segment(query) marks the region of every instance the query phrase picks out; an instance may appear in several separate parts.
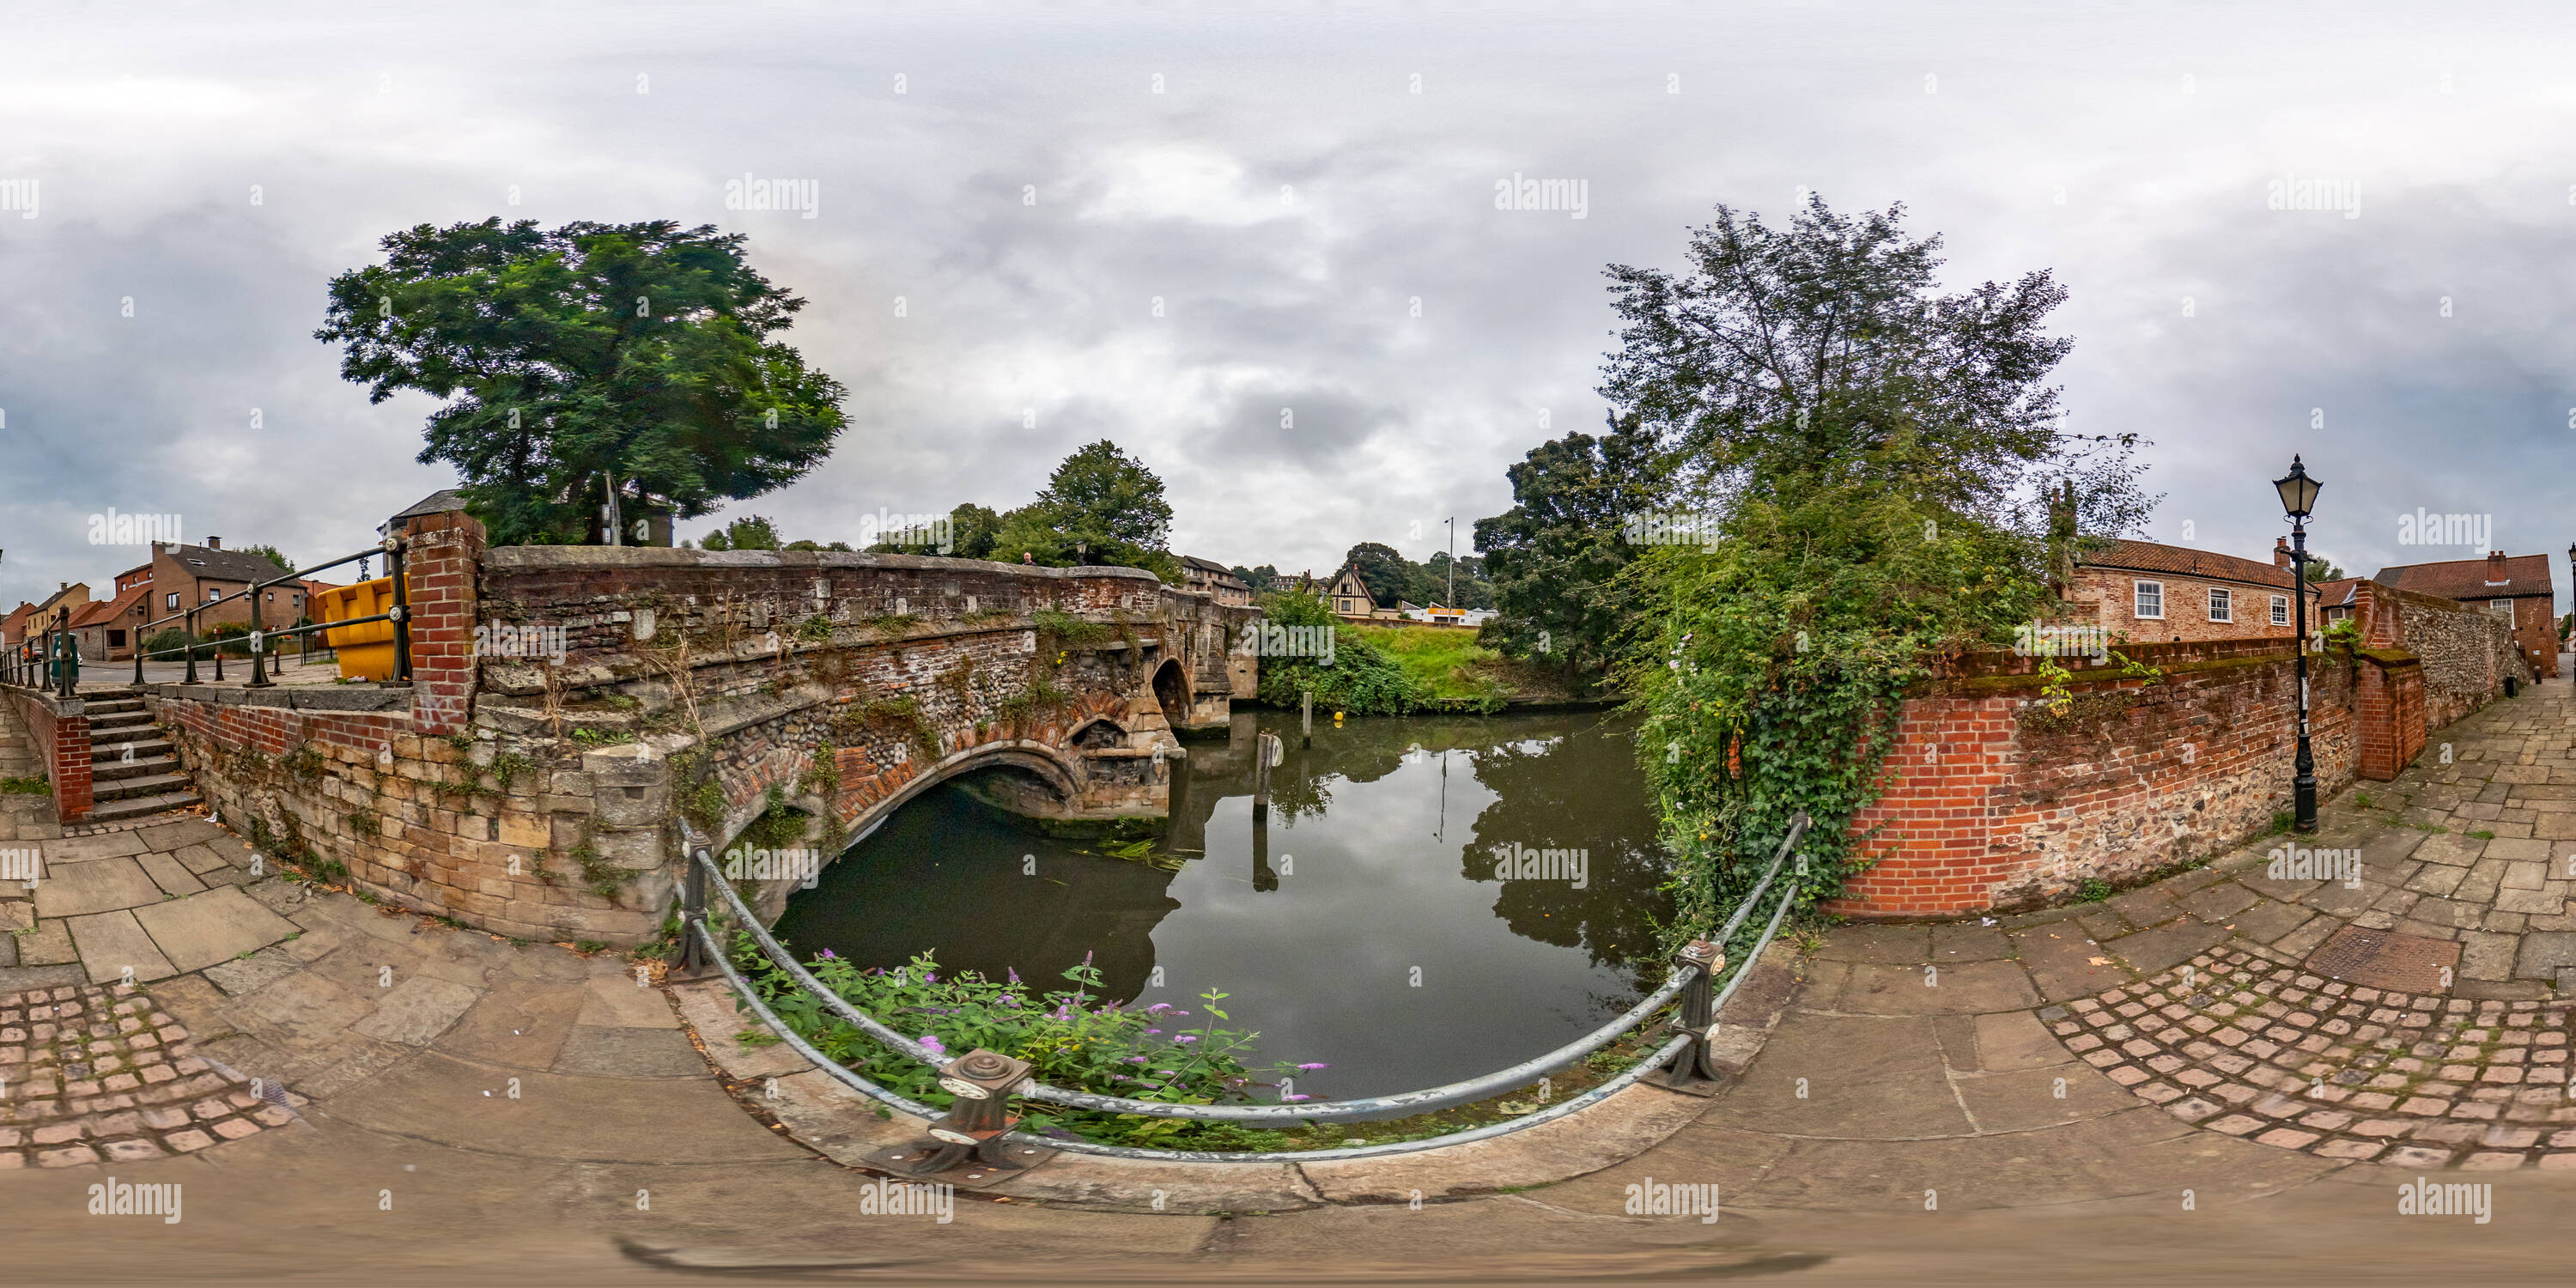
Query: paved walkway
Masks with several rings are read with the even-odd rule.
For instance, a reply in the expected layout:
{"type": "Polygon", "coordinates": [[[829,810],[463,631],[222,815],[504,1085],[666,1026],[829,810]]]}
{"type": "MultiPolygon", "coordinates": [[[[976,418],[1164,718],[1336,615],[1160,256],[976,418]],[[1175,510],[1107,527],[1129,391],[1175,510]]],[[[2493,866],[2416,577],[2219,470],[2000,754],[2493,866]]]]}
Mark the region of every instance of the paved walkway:
{"type": "MultiPolygon", "coordinates": [[[[164,1157],[0,1171],[14,1271],[49,1283],[152,1265],[200,1278],[274,1281],[286,1271],[393,1283],[485,1278],[626,1283],[659,1271],[773,1277],[1146,1281],[1767,1276],[1845,1282],[2135,1281],[2239,1283],[2264,1270],[2365,1282],[2471,1270],[2506,1280],[2560,1273],[2576,1182],[2554,1174],[2563,1072],[2565,1017],[2550,956],[2568,892],[2529,885],[2519,841],[2543,841],[2571,714],[2567,685],[2553,683],[2450,730],[2454,759],[2333,803],[2319,845],[2364,852],[2357,886],[2267,877],[2262,847],[2108,902],[1977,925],[1846,929],[1829,936],[1769,1045],[1698,1119],[1630,1161],[1554,1186],[1447,1202],[1286,1205],[1272,1212],[1156,1213],[1150,1183],[1079,1206],[959,1194],[952,1216],[863,1214],[874,1181],[787,1140],[720,1089],[662,989],[639,987],[626,962],[493,939],[263,878],[237,893],[295,928],[292,938],[143,985],[209,1069],[284,1083],[286,1123],[164,1157]],[[109,1171],[123,1182],[185,1182],[188,1219],[177,1225],[87,1216],[86,1187],[109,1171]],[[2418,1177],[2493,1184],[2491,1219],[2398,1216],[2397,1187],[2418,1177]],[[1718,1185],[1723,1219],[1635,1214],[1630,1198],[1666,1185],[1718,1185]],[[2336,959],[2399,985],[2330,978],[2309,961],[2351,928],[2394,936],[2336,959]],[[2447,989],[2430,943],[2457,951],[2447,989]]],[[[157,1025],[100,985],[119,1031],[157,1025]]]]}

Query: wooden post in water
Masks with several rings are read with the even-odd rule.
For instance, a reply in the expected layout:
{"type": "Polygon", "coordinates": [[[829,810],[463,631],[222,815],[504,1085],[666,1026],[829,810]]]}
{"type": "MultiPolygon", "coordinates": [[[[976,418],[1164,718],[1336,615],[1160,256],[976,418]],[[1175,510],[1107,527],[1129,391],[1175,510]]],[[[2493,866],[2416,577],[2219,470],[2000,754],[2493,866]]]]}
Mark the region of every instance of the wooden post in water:
{"type": "Polygon", "coordinates": [[[1254,792],[1253,814],[1256,821],[1266,820],[1269,804],[1272,766],[1279,757],[1280,739],[1275,735],[1264,731],[1257,737],[1255,745],[1254,792]]]}
{"type": "Polygon", "coordinates": [[[1310,689],[1301,692],[1301,748],[1311,748],[1312,718],[1312,693],[1310,689]]]}

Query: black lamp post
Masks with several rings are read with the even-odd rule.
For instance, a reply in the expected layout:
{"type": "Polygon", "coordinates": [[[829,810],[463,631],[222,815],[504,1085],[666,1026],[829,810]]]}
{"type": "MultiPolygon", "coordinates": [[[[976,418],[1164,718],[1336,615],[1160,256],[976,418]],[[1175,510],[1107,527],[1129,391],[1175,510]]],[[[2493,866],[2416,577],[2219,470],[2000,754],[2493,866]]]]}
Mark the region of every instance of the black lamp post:
{"type": "Polygon", "coordinates": [[[2317,793],[2309,726],[2309,685],[2306,653],[2304,520],[2309,516],[2321,484],[2307,475],[2296,454],[2289,475],[2273,481],[2287,515],[2293,520],[2294,609],[2296,628],[2297,730],[2294,787],[2295,828],[2301,832],[2313,832],[2317,825],[2317,793]]]}

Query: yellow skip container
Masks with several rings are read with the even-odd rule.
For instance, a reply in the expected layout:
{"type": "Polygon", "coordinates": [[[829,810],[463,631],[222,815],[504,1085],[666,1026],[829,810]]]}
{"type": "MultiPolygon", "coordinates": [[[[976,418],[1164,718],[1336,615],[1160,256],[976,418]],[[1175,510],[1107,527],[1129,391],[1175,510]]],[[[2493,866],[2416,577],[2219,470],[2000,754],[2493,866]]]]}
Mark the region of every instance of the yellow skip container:
{"type": "MultiPolygon", "coordinates": [[[[321,632],[325,642],[337,651],[339,674],[343,679],[392,680],[396,665],[395,622],[377,621],[354,626],[333,628],[321,632]]],[[[392,578],[388,576],[315,593],[308,598],[308,609],[317,625],[378,616],[389,612],[394,603],[392,578]]]]}

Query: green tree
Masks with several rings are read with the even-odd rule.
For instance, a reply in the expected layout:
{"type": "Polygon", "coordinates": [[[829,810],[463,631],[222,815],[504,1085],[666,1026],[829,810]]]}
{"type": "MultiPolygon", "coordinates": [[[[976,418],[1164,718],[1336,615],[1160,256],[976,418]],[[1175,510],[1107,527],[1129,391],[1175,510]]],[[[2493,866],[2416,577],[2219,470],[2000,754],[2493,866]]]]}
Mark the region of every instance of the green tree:
{"type": "Polygon", "coordinates": [[[279,575],[289,574],[298,566],[272,545],[261,544],[242,547],[240,553],[262,558],[277,566],[279,575]]]}
{"type": "Polygon", "coordinates": [[[1426,706],[1428,694],[1388,653],[1347,628],[1319,595],[1283,591],[1258,597],[1267,624],[1330,632],[1333,643],[1331,662],[1315,655],[1263,656],[1260,660],[1259,698],[1278,707],[1296,707],[1302,693],[1312,691],[1318,710],[1340,710],[1355,714],[1400,714],[1426,706]]]}
{"type": "Polygon", "coordinates": [[[952,557],[969,559],[991,559],[1001,529],[1001,516],[993,509],[971,503],[961,503],[950,512],[952,557]]]}
{"type": "Polygon", "coordinates": [[[724,528],[711,532],[703,539],[702,548],[713,551],[748,550],[776,550],[781,548],[778,534],[771,520],[759,515],[747,515],[733,520],[724,528]]]}
{"type": "Polygon", "coordinates": [[[1255,595],[1259,595],[1284,585],[1285,581],[1275,566],[1266,563],[1257,567],[1249,568],[1239,565],[1234,566],[1229,570],[1245,581],[1255,595]]]}
{"type": "Polygon", "coordinates": [[[1416,602],[1427,603],[1438,602],[1450,607],[1473,609],[1491,609],[1495,607],[1492,587],[1488,579],[1485,560],[1475,555],[1457,557],[1453,593],[1450,572],[1451,556],[1445,551],[1436,551],[1419,565],[1419,587],[1421,595],[1416,602]]]}
{"type": "Polygon", "coordinates": [[[413,389],[445,402],[429,416],[421,461],[453,464],[470,508],[489,527],[495,544],[598,541],[600,509],[613,486],[626,523],[655,512],[688,519],[785,485],[821,462],[844,425],[842,386],[774,337],[805,304],[746,265],[742,237],[661,221],[627,224],[572,223],[550,231],[495,218],[440,228],[425,224],[383,238],[386,261],[332,278],[326,319],[315,338],[344,345],[342,375],[368,385],[374,403],[413,389]]]}
{"type": "MultiPolygon", "coordinates": [[[[1699,929],[1757,879],[1796,810],[1811,814],[1805,899],[1827,897],[1866,859],[1848,824],[1875,797],[1905,690],[1950,650],[1991,644],[2049,603],[2044,483],[2074,471],[2102,442],[2064,435],[2048,375],[2072,343],[2040,329],[2065,293],[2045,271],[1944,295],[1934,289],[1939,238],[1909,239],[1900,207],[1846,218],[1815,199],[1783,230],[1720,206],[1717,221],[1693,234],[1688,274],[1612,266],[1622,345],[1605,366],[1604,395],[1666,450],[1667,477],[1718,519],[1715,545],[1649,545],[1622,577],[1642,598],[1641,647],[1624,655],[1620,672],[1641,712],[1640,755],[1659,796],[1666,847],[1676,858],[1676,934],[1699,929]]],[[[2134,467],[2096,463],[2105,489],[2134,488],[2134,467]]]]}
{"type": "Polygon", "coordinates": [[[2342,579],[2348,575],[2329,559],[2321,555],[2311,555],[2304,567],[2306,578],[2311,584],[2342,579]]]}
{"type": "Polygon", "coordinates": [[[1103,565],[1142,568],[1171,583],[1181,580],[1179,561],[1167,549],[1172,515],[1160,478],[1105,438],[1076,450],[1060,463],[1045,489],[1028,505],[1002,515],[990,557],[1003,562],[1020,563],[1024,552],[1045,566],[1103,565]]]}
{"type": "Polygon", "coordinates": [[[1630,541],[1629,520],[1655,510],[1663,489],[1654,467],[1654,444],[1632,419],[1624,425],[1614,419],[1600,437],[1577,432],[1534,449],[1506,471],[1516,503],[1506,514],[1477,521],[1473,532],[1492,582],[1492,603],[1499,615],[1484,625],[1480,640],[1511,655],[1561,664],[1569,678],[1600,674],[1610,666],[1616,642],[1635,619],[1637,592],[1618,578],[1642,547],[1630,541]]]}
{"type": "Polygon", "coordinates": [[[1412,563],[1391,547],[1373,542],[1364,542],[1351,547],[1342,561],[1341,567],[1355,566],[1373,601],[1379,607],[1392,608],[1401,600],[1413,598],[1417,589],[1418,571],[1412,563]]]}

